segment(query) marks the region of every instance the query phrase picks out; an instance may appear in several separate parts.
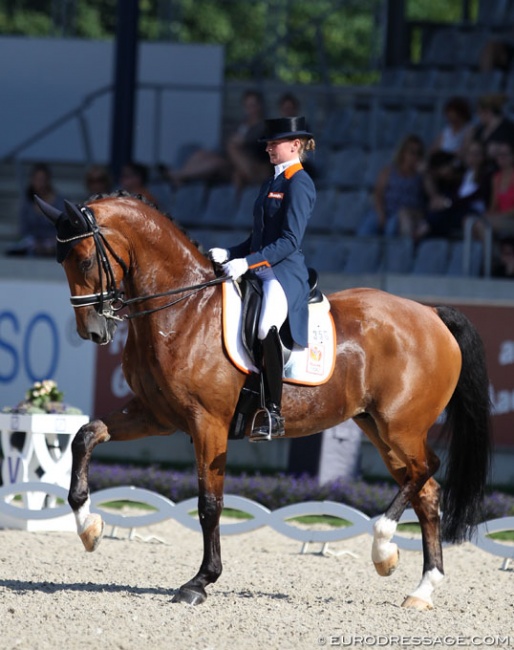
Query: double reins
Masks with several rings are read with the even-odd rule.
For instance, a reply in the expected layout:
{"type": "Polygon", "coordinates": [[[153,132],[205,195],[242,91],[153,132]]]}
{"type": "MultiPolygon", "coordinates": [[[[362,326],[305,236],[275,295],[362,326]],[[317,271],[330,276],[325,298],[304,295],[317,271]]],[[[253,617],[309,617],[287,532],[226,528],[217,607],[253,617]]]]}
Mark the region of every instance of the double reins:
{"type": "Polygon", "coordinates": [[[224,282],[229,278],[225,277],[219,277],[208,281],[198,284],[149,295],[136,297],[129,299],[119,298],[120,303],[120,307],[113,308],[114,312],[128,305],[140,303],[147,300],[173,295],[185,292],[190,292],[185,295],[161,306],[129,314],[124,315],[124,319],[129,319],[150,314],[173,306],[190,297],[199,291],[224,282]]]}
{"type": "Polygon", "coordinates": [[[99,311],[104,317],[120,321],[151,314],[171,307],[190,297],[199,291],[226,281],[228,277],[219,277],[197,284],[148,295],[125,299],[122,292],[117,287],[114,273],[107,252],[109,252],[123,270],[124,276],[129,272],[125,263],[113,249],[100,229],[92,211],[86,206],[80,206],[80,211],[86,219],[89,231],[68,239],[56,239],[61,243],[68,243],[75,240],[93,237],[100,284],[100,289],[105,281],[106,290],[99,293],[79,296],[75,295],[70,297],[70,302],[74,308],[99,305],[99,311]],[[179,298],[160,306],[120,316],[116,313],[125,307],[138,304],[152,299],[181,294],[180,293],[188,292],[179,298]]]}

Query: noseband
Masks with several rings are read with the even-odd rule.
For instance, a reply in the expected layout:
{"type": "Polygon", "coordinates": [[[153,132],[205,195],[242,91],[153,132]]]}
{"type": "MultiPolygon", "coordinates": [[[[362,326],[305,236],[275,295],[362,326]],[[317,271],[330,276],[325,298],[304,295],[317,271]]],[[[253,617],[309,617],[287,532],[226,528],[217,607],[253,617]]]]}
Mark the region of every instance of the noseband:
{"type": "Polygon", "coordinates": [[[100,284],[101,289],[105,281],[105,290],[99,293],[84,295],[74,295],[69,298],[73,308],[96,306],[98,313],[107,319],[120,321],[156,312],[168,308],[189,297],[200,290],[226,281],[227,277],[218,277],[202,283],[151,295],[125,299],[122,291],[117,287],[114,273],[106,251],[108,251],[123,270],[123,278],[127,275],[128,269],[125,263],[113,249],[100,229],[93,213],[87,206],[77,206],[87,222],[88,231],[67,239],[61,239],[57,236],[57,241],[64,244],[73,242],[77,240],[93,237],[100,284]],[[174,295],[185,292],[189,292],[179,298],[158,307],[119,316],[117,312],[127,306],[151,299],[174,295]]]}

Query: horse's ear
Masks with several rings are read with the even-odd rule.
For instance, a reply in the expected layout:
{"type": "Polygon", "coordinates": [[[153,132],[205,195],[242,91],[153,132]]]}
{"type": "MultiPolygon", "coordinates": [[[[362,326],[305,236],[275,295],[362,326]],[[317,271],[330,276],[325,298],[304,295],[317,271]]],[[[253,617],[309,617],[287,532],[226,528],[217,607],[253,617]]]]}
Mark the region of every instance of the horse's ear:
{"type": "Polygon", "coordinates": [[[33,196],[37,204],[44,215],[55,225],[60,216],[62,216],[62,211],[49,204],[36,195],[33,196]]]}
{"type": "Polygon", "coordinates": [[[65,209],[67,214],[74,228],[81,231],[86,231],[88,228],[87,223],[82,213],[78,207],[70,202],[64,199],[65,209]]]}

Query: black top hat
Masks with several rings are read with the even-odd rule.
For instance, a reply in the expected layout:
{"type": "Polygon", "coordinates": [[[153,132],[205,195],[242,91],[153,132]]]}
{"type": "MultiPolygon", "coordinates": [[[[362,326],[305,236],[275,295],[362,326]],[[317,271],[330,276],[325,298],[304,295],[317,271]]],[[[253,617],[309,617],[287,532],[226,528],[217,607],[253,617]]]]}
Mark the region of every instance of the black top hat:
{"type": "Polygon", "coordinates": [[[306,119],[302,116],[297,117],[290,117],[265,120],[265,130],[264,137],[259,140],[262,142],[284,139],[293,139],[299,137],[312,137],[312,133],[307,130],[306,119]]]}

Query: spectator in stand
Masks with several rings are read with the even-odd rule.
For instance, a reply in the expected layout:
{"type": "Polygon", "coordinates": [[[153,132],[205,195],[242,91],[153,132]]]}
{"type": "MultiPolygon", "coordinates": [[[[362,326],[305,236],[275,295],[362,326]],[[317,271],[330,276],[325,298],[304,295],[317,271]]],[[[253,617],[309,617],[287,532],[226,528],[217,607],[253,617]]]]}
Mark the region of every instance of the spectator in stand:
{"type": "Polygon", "coordinates": [[[498,170],[493,176],[492,189],[492,196],[489,208],[484,216],[487,223],[492,227],[493,233],[496,237],[507,235],[514,235],[514,144],[510,141],[497,143],[496,152],[496,159],[498,170]]]}
{"type": "Polygon", "coordinates": [[[415,241],[429,236],[445,237],[461,231],[463,223],[466,217],[472,215],[481,215],[485,212],[490,201],[491,187],[491,178],[486,168],[484,148],[479,142],[472,142],[467,150],[466,164],[462,172],[453,165],[454,159],[450,158],[443,176],[443,186],[437,195],[433,197],[426,214],[425,218],[418,226],[414,232],[415,241]]]}
{"type": "Polygon", "coordinates": [[[41,162],[35,164],[31,170],[29,182],[21,202],[19,212],[19,233],[21,238],[14,246],[7,250],[7,255],[55,256],[55,227],[43,214],[34,200],[34,195],[37,195],[46,202],[61,211],[65,209],[64,200],[54,188],[51,170],[47,164],[41,162]]]}
{"type": "Polygon", "coordinates": [[[415,133],[405,137],[401,142],[391,162],[380,171],[376,181],[373,193],[374,209],[369,212],[355,233],[360,236],[382,234],[389,236],[396,236],[399,232],[399,224],[405,222],[409,223],[421,219],[424,209],[423,177],[422,170],[424,151],[423,141],[415,133]]]}
{"type": "Polygon", "coordinates": [[[445,103],[443,111],[446,124],[436,138],[430,149],[431,153],[439,151],[460,155],[462,151],[466,135],[472,124],[472,112],[469,102],[463,97],[456,96],[451,98],[445,103]]]}
{"type": "Polygon", "coordinates": [[[148,181],[148,169],[144,164],[133,162],[127,162],[122,168],[120,178],[120,185],[121,189],[126,191],[133,195],[140,195],[152,204],[157,205],[157,201],[147,187],[148,181]]]}
{"type": "Polygon", "coordinates": [[[514,236],[507,236],[500,239],[498,246],[498,263],[494,273],[495,277],[514,278],[514,236]]]}
{"type": "Polygon", "coordinates": [[[465,140],[463,153],[464,155],[471,141],[479,141],[484,145],[487,162],[492,171],[496,168],[496,150],[499,142],[510,142],[514,144],[514,123],[504,115],[504,107],[507,97],[502,94],[483,95],[478,99],[477,106],[477,113],[478,121],[475,125],[468,133],[465,140]]]}
{"type": "Polygon", "coordinates": [[[261,94],[255,91],[247,91],[242,99],[246,116],[246,120],[229,140],[227,144],[227,154],[232,167],[232,181],[239,190],[248,185],[260,184],[266,180],[272,172],[273,168],[270,163],[265,144],[263,140],[265,133],[265,119],[264,101],[261,94]]]}
{"type": "Polygon", "coordinates": [[[92,196],[108,194],[112,191],[112,179],[108,168],[102,165],[94,164],[87,169],[85,177],[85,185],[88,196],[92,196]]]}
{"type": "Polygon", "coordinates": [[[483,72],[490,72],[494,70],[501,70],[508,72],[512,66],[514,55],[514,30],[510,29],[510,31],[496,37],[492,38],[486,41],[480,52],[479,63],[479,69],[483,72]]]}
{"type": "Polygon", "coordinates": [[[200,180],[212,182],[227,182],[231,180],[239,188],[249,184],[256,184],[261,182],[271,174],[271,168],[263,143],[258,141],[264,136],[264,102],[261,94],[253,90],[247,90],[242,95],[243,120],[234,133],[228,138],[224,150],[220,151],[200,148],[194,151],[179,170],[168,169],[168,177],[173,186],[179,186],[187,182],[200,180]]]}
{"type": "Polygon", "coordinates": [[[299,99],[291,92],[287,91],[279,97],[278,107],[280,116],[285,117],[295,117],[301,114],[301,105],[299,99]]]}

